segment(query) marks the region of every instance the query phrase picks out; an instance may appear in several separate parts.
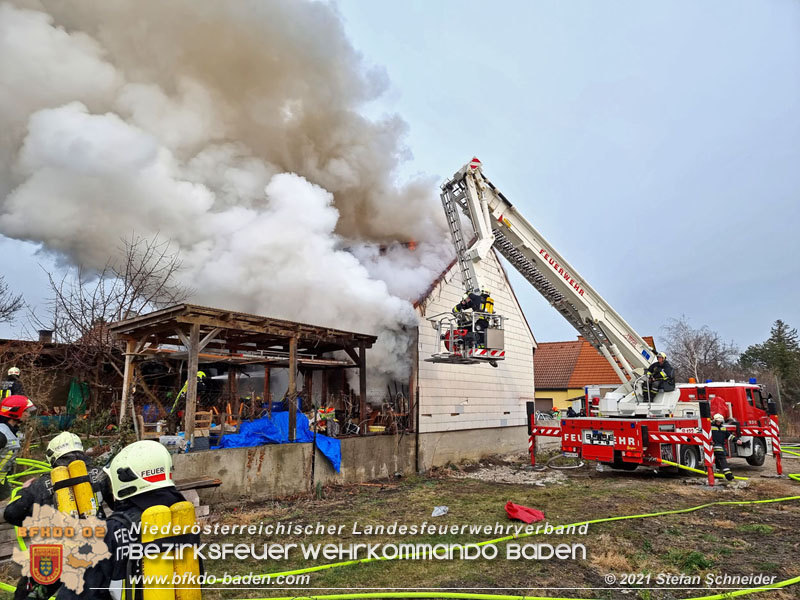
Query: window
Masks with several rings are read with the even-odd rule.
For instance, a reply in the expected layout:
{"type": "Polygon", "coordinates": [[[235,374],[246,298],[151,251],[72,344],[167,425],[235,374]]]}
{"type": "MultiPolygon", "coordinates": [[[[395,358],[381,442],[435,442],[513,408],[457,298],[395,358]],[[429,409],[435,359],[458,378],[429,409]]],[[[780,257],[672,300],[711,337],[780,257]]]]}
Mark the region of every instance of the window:
{"type": "Polygon", "coordinates": [[[751,406],[754,406],[753,398],[752,393],[752,389],[748,388],[747,390],[746,388],[746,394],[748,402],[751,406]]]}
{"type": "Polygon", "coordinates": [[[764,410],[767,409],[765,401],[761,394],[760,390],[753,390],[754,405],[764,410]]]}

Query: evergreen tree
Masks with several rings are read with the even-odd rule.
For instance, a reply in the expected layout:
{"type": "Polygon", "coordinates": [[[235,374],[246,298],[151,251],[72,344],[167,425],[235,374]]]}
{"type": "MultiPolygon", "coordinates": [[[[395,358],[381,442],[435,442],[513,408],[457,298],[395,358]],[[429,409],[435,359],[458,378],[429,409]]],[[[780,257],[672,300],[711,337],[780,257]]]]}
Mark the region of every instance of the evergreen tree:
{"type": "Polygon", "coordinates": [[[784,400],[792,404],[800,402],[800,341],[797,330],[790,327],[781,320],[777,320],[772,326],[770,336],[765,342],[748,347],[740,358],[741,367],[767,370],[773,373],[778,380],[784,400]]]}

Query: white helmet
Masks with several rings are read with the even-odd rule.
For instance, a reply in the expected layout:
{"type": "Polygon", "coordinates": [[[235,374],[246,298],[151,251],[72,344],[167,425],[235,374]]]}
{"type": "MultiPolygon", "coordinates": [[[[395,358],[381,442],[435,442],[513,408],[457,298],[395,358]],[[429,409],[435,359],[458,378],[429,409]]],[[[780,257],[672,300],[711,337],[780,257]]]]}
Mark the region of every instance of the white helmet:
{"type": "Polygon", "coordinates": [[[172,458],[165,446],[153,440],[143,440],[132,443],[121,450],[104,470],[110,479],[113,495],[116,500],[126,499],[139,494],[161,488],[174,487],[172,479],[172,458]]]}
{"type": "Polygon", "coordinates": [[[84,450],[82,442],[78,436],[70,432],[62,432],[50,441],[47,447],[45,455],[50,464],[54,465],[57,460],[63,456],[71,452],[83,452],[84,450]]]}
{"type": "Polygon", "coordinates": [[[723,415],[719,413],[718,413],[714,415],[712,420],[715,421],[724,421],[725,419],[723,415]]]}
{"type": "Polygon", "coordinates": [[[19,368],[15,367],[11,367],[8,371],[8,376],[15,376],[19,377],[21,372],[19,368]]]}

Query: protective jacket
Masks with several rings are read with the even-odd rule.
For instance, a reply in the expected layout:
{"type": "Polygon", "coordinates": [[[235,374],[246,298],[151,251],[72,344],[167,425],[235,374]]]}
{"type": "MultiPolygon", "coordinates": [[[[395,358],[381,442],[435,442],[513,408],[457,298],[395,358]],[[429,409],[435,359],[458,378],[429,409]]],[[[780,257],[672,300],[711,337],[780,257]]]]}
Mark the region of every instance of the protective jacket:
{"type": "Polygon", "coordinates": [[[736,433],[728,430],[725,425],[719,425],[712,422],[711,430],[713,450],[716,452],[726,452],[726,445],[728,441],[735,442],[738,437],[736,433]]]}
{"type": "MultiPolygon", "coordinates": [[[[142,513],[149,507],[161,505],[170,506],[185,499],[175,488],[163,488],[140,494],[116,505],[113,514],[106,520],[107,528],[104,541],[112,558],[103,561],[86,572],[84,593],[79,598],[73,592],[62,587],[57,596],[57,600],[71,600],[91,598],[91,600],[120,600],[123,589],[127,588],[130,575],[141,575],[141,563],[131,559],[131,545],[140,543],[141,539],[140,525],[142,513]],[[92,590],[92,596],[86,596],[86,590],[91,587],[102,589],[92,590]]],[[[125,594],[126,600],[142,600],[142,588],[139,584],[132,595],[125,594]]]]}
{"type": "Polygon", "coordinates": [[[655,362],[648,367],[648,372],[655,381],[661,382],[660,389],[664,391],[672,391],[675,389],[674,374],[674,370],[670,363],[665,359],[663,363],[655,362]]]}
{"type": "Polygon", "coordinates": [[[470,293],[462,301],[453,308],[453,312],[458,313],[467,310],[473,310],[474,312],[493,313],[494,302],[488,293],[470,293]]]}
{"type": "Polygon", "coordinates": [[[15,426],[11,426],[6,418],[0,416],[0,483],[4,483],[8,474],[14,466],[16,458],[20,451],[21,447],[20,441],[17,435],[18,428],[15,426]]]}
{"type": "MultiPolygon", "coordinates": [[[[34,504],[55,506],[53,485],[49,473],[38,478],[30,485],[22,489],[18,498],[6,506],[3,515],[4,520],[16,526],[21,526],[25,518],[32,515],[34,504]]],[[[111,495],[110,484],[106,474],[99,468],[91,466],[91,462],[85,454],[76,452],[67,455],[56,461],[56,466],[66,466],[74,460],[83,460],[87,466],[88,474],[93,491],[98,500],[98,518],[104,519],[105,515],[102,505],[104,499],[108,505],[111,495]]]]}
{"type": "Polygon", "coordinates": [[[24,389],[20,379],[12,379],[0,382],[0,399],[3,399],[9,396],[16,395],[24,395],[24,389]]]}

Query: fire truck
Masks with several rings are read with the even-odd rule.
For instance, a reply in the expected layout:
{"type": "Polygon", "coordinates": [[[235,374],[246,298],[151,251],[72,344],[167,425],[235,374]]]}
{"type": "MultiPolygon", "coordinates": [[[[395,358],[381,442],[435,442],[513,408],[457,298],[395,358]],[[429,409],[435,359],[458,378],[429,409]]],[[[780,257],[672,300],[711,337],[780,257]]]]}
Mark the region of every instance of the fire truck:
{"type": "MultiPolygon", "coordinates": [[[[479,294],[483,292],[475,267],[492,249],[504,257],[609,363],[621,381],[619,387],[601,397],[587,388],[582,412],[587,416],[561,419],[557,426],[537,426],[532,403],[528,407],[529,446],[534,465],[536,436],[560,436],[563,454],[606,463],[617,469],[632,470],[640,466],[661,467],[666,460],[692,468],[704,465],[710,484],[714,484],[710,416],[718,412],[730,420],[728,427],[740,435],[743,443],[729,449],[732,456],[742,457],[759,466],[769,452],[775,457],[777,470],[781,474],[779,428],[774,403],[763,397],[763,389],[756,383],[714,382],[682,384],[670,391],[646,393],[647,369],[655,360],[655,350],[601,297],[563,256],[532,226],[484,174],[482,163],[475,157],[442,185],[440,194],[466,294],[479,294]],[[465,228],[461,214],[471,227],[465,228]]],[[[505,357],[502,314],[474,312],[468,317],[446,313],[428,317],[438,334],[439,346],[427,360],[436,363],[467,364],[491,363],[495,367],[505,357]]]]}

